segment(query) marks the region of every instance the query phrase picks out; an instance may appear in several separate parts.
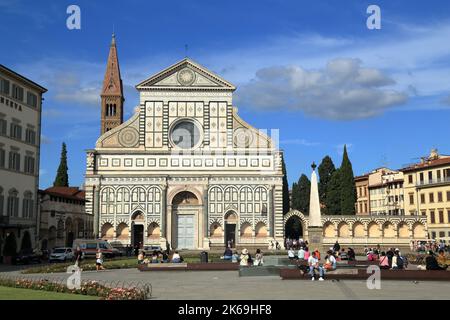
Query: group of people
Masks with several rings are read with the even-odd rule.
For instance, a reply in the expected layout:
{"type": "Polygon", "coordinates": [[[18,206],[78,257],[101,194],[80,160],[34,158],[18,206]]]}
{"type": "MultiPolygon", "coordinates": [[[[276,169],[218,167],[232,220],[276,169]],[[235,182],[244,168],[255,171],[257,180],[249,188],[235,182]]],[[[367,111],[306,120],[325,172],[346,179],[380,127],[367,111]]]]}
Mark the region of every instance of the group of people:
{"type": "Polygon", "coordinates": [[[439,250],[443,250],[445,252],[450,252],[450,245],[448,245],[443,241],[445,240],[437,241],[431,240],[425,241],[421,241],[417,240],[417,241],[412,240],[410,244],[410,250],[413,252],[429,252],[430,250],[437,253],[439,250]]]}
{"type": "Polygon", "coordinates": [[[221,258],[224,260],[230,261],[233,263],[238,263],[242,266],[260,266],[264,265],[263,254],[260,249],[257,249],[254,258],[251,255],[248,250],[244,248],[241,252],[240,256],[237,251],[233,252],[229,246],[225,249],[223,257],[221,258]]]}
{"type": "Polygon", "coordinates": [[[378,261],[378,266],[379,264],[380,269],[388,269],[399,270],[406,269],[408,265],[408,261],[407,257],[402,255],[399,249],[390,248],[386,251],[381,251],[381,252],[377,249],[370,248],[366,250],[367,261],[378,261]]]}
{"type": "Polygon", "coordinates": [[[294,250],[298,250],[302,247],[306,247],[308,246],[308,242],[307,240],[299,239],[294,239],[286,238],[285,241],[285,248],[293,248],[294,250]]]}
{"type": "Polygon", "coordinates": [[[182,256],[180,255],[178,251],[175,251],[170,259],[170,251],[168,250],[160,251],[154,250],[151,255],[147,256],[144,250],[140,250],[138,256],[138,264],[160,263],[182,263],[184,260],[182,256]]]}

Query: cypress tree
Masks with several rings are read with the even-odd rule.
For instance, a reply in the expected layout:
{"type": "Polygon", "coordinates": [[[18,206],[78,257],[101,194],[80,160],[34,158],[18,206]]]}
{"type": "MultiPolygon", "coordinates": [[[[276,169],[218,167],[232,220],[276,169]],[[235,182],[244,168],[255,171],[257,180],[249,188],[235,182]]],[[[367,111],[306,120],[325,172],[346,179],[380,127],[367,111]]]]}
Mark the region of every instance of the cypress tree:
{"type": "Polygon", "coordinates": [[[292,207],[298,210],[307,215],[309,212],[309,206],[310,192],[311,184],[309,180],[306,175],[302,174],[297,184],[294,184],[293,188],[292,197],[292,207]]]}
{"type": "Polygon", "coordinates": [[[69,185],[68,173],[67,158],[67,154],[66,145],[63,141],[62,147],[60,161],[60,163],[58,168],[56,177],[54,181],[53,186],[59,186],[68,187],[69,185]]]}
{"type": "Polygon", "coordinates": [[[327,209],[325,214],[332,215],[341,215],[341,191],[340,170],[338,169],[333,172],[333,173],[327,186],[326,193],[326,200],[325,204],[327,209]]]}
{"type": "Polygon", "coordinates": [[[331,158],[328,155],[323,158],[321,163],[318,168],[319,180],[319,193],[320,203],[324,205],[323,211],[326,215],[327,208],[326,205],[327,187],[331,179],[332,174],[336,171],[336,169],[333,162],[331,158]]]}
{"type": "Polygon", "coordinates": [[[282,191],[283,197],[283,214],[286,214],[290,209],[290,205],[289,186],[287,176],[287,172],[285,164],[284,157],[282,159],[283,185],[283,189],[282,191]]]}
{"type": "Polygon", "coordinates": [[[341,214],[346,215],[355,215],[355,205],[357,197],[356,194],[356,188],[354,180],[354,175],[351,162],[348,157],[346,146],[344,146],[344,150],[342,162],[340,169],[340,179],[341,205],[341,214]]]}

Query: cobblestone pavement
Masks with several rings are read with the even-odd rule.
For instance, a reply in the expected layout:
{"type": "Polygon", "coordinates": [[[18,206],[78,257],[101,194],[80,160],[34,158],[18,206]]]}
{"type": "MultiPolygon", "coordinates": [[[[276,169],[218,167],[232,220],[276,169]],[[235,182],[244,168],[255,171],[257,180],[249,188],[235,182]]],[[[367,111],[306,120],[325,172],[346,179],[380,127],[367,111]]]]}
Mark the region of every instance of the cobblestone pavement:
{"type": "MultiPolygon", "coordinates": [[[[411,281],[382,281],[380,290],[368,290],[365,281],[332,281],[282,280],[278,276],[262,277],[239,277],[237,271],[163,271],[141,272],[136,269],[120,269],[122,270],[88,271],[82,273],[82,279],[114,282],[119,280],[131,283],[151,283],[153,290],[153,299],[178,299],[191,300],[222,299],[226,300],[243,299],[271,300],[278,299],[425,299],[450,299],[450,282],[422,282],[415,283],[411,281]]],[[[0,275],[45,278],[49,280],[67,278],[68,274],[61,273],[49,274],[25,275],[17,271],[2,269],[0,275]]]]}

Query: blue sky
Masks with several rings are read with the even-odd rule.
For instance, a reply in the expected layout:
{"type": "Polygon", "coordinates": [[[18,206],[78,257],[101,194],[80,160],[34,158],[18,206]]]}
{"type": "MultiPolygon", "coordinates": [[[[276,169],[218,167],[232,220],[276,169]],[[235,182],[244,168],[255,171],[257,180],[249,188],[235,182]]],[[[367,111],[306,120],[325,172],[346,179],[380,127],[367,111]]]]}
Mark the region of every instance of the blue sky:
{"type": "Polygon", "coordinates": [[[41,159],[41,189],[50,186],[55,176],[62,141],[68,144],[70,185],[82,185],[85,166],[85,149],[92,148],[99,134],[100,114],[99,96],[113,27],[116,33],[121,71],[126,93],[126,119],[139,101],[134,84],[185,57],[185,44],[189,45],[188,56],[238,86],[235,99],[240,114],[246,121],[259,128],[280,130],[280,146],[285,152],[290,185],[298,179],[301,173],[309,174],[312,161],[319,162],[327,154],[332,157],[336,165],[340,164],[343,144],[347,144],[355,174],[361,174],[379,166],[398,168],[429,153],[431,148],[438,148],[441,153],[450,154],[450,3],[446,1],[279,1],[213,1],[201,0],[179,1],[36,1],[0,0],[0,32],[2,36],[0,62],[48,88],[43,107],[43,139],[41,159]],[[367,8],[372,3],[381,7],[382,30],[368,30],[366,26],[367,8]],[[72,3],[81,7],[81,30],[67,30],[66,25],[66,9],[72,3]]]}

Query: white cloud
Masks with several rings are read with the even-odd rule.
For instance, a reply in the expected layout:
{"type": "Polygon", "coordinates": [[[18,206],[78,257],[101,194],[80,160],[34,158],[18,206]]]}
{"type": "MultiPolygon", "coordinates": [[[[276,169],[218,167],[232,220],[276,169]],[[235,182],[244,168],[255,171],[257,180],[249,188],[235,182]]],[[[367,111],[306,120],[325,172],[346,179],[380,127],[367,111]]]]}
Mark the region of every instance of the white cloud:
{"type": "Polygon", "coordinates": [[[52,143],[52,140],[48,137],[42,134],[41,137],[41,144],[48,144],[52,143]]]}
{"type": "Polygon", "coordinates": [[[371,117],[381,114],[387,109],[405,103],[408,97],[405,93],[384,88],[396,84],[394,80],[377,69],[363,68],[359,59],[346,59],[342,58],[329,61],[324,68],[316,70],[307,70],[298,66],[286,66],[265,68],[256,72],[256,78],[247,84],[242,86],[238,96],[239,102],[249,106],[264,109],[278,109],[301,110],[312,116],[335,120],[350,120],[371,117]]]}
{"type": "Polygon", "coordinates": [[[281,140],[280,143],[282,145],[300,145],[309,147],[312,146],[316,146],[320,144],[317,142],[312,142],[305,139],[284,139],[286,140],[281,140]]]}

